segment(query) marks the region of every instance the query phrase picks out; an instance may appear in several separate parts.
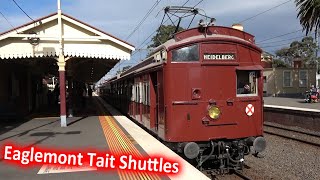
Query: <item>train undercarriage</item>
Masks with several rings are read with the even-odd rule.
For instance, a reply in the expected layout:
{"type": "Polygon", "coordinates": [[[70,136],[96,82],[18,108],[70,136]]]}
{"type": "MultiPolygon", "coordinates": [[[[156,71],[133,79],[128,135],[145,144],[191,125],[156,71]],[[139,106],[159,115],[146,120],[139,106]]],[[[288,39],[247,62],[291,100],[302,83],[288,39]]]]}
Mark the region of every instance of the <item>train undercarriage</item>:
{"type": "Polygon", "coordinates": [[[211,174],[224,174],[228,173],[232,170],[242,170],[244,163],[244,156],[251,154],[251,147],[253,147],[253,155],[263,151],[266,146],[266,140],[262,137],[248,137],[250,138],[235,140],[213,140],[206,142],[196,142],[172,143],[171,142],[169,146],[182,156],[201,171],[204,172],[206,171],[211,174]]]}

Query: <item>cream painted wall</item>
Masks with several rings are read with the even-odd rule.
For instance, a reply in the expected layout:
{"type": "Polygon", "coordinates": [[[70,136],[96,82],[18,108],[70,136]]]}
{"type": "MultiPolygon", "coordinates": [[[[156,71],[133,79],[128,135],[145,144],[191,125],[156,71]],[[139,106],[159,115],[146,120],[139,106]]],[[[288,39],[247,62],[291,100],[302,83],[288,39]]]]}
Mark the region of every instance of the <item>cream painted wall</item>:
{"type": "Polygon", "coordinates": [[[267,83],[266,88],[267,94],[271,95],[276,96],[280,94],[288,94],[286,95],[295,94],[301,94],[305,93],[305,91],[309,90],[311,85],[315,85],[316,83],[316,69],[304,68],[298,68],[300,69],[294,68],[268,68],[266,69],[265,69],[263,74],[267,79],[267,83]],[[307,86],[305,87],[300,87],[299,84],[299,71],[301,70],[307,70],[308,74],[307,86]],[[285,71],[290,71],[292,76],[292,86],[290,87],[284,87],[283,82],[283,72],[285,71]]]}

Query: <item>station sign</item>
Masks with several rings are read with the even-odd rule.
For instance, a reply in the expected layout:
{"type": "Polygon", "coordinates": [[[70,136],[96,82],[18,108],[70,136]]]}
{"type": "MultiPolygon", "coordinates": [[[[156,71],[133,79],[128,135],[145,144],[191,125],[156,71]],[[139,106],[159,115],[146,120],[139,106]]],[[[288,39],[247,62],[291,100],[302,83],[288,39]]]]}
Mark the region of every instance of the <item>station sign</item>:
{"type": "Polygon", "coordinates": [[[236,58],[236,57],[235,53],[204,53],[204,60],[235,60],[236,58]]]}

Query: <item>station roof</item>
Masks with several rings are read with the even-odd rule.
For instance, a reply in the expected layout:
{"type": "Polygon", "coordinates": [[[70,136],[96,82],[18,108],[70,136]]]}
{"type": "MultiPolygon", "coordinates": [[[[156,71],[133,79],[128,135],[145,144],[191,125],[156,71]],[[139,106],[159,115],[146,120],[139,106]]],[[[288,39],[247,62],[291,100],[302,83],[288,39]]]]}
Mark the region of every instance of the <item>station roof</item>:
{"type": "MultiPolygon", "coordinates": [[[[68,15],[62,13],[63,45],[63,51],[67,61],[67,66],[71,72],[77,70],[82,77],[78,76],[81,80],[89,82],[88,77],[84,77],[85,73],[91,73],[94,68],[96,72],[94,78],[90,77],[92,82],[97,81],[115,65],[118,61],[130,59],[131,53],[135,50],[134,46],[124,41],[68,15]],[[72,63],[68,63],[68,61],[72,61],[72,63]],[[93,63],[95,67],[92,66],[93,63]]],[[[18,27],[2,33],[0,33],[0,60],[13,61],[20,59],[49,58],[57,58],[60,51],[60,46],[59,41],[60,39],[58,19],[58,13],[54,13],[18,27]]]]}

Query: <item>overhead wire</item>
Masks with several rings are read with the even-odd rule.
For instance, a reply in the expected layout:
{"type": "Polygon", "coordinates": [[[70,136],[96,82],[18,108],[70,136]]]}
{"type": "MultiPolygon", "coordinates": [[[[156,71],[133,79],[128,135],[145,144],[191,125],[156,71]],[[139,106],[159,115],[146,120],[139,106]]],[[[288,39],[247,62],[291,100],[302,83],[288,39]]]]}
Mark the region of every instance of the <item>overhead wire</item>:
{"type": "Polygon", "coordinates": [[[307,37],[304,35],[302,36],[300,36],[292,38],[282,40],[269,42],[257,43],[257,45],[268,44],[276,43],[280,42],[289,41],[287,40],[292,40],[304,37],[307,37]]]}
{"type": "Polygon", "coordinates": [[[238,23],[243,23],[244,22],[254,18],[260,15],[272,10],[289,2],[293,0],[289,0],[287,1],[286,1],[280,4],[273,7],[262,12],[250,17],[243,20],[238,23]]]}
{"type": "MultiPolygon", "coordinates": [[[[275,47],[287,45],[291,45],[292,42],[290,42],[283,44],[269,45],[262,46],[259,48],[264,48],[275,47]]],[[[276,41],[279,42],[283,42],[283,41],[295,39],[303,37],[309,37],[307,36],[300,36],[302,37],[297,37],[293,38],[280,41],[276,41]]]]}
{"type": "Polygon", "coordinates": [[[284,43],[286,44],[281,44],[275,45],[263,46],[259,48],[266,48],[275,47],[288,45],[292,44],[290,43],[284,43]]]}
{"type": "Polygon", "coordinates": [[[2,16],[6,21],[12,28],[13,29],[18,33],[14,26],[10,23],[10,22],[0,10],[0,13],[2,16]]]}
{"type": "Polygon", "coordinates": [[[33,21],[35,20],[31,18],[20,6],[15,0],[12,0],[15,4],[27,17],[33,21]]]}
{"type": "Polygon", "coordinates": [[[128,36],[126,39],[127,40],[135,33],[144,22],[147,18],[152,12],[155,8],[161,1],[162,0],[157,0],[153,5],[142,19],[135,28],[128,36]]]}
{"type": "MultiPolygon", "coordinates": [[[[156,30],[154,31],[137,47],[142,48],[141,46],[144,45],[145,42],[153,35],[158,31],[156,30]]],[[[204,1],[205,0],[200,0],[197,4],[192,7],[194,8],[195,7],[204,1]]],[[[183,7],[191,0],[187,0],[182,6],[183,7]]],[[[167,17],[169,18],[162,23],[165,23],[171,18],[167,17]]],[[[133,53],[132,56],[136,54],[137,51],[133,53]]],[[[175,23],[177,21],[176,19],[175,23]]]]}
{"type": "MultiPolygon", "coordinates": [[[[145,44],[144,43],[153,35],[158,31],[156,30],[154,31],[140,44],[137,49],[142,49],[143,46],[141,46],[145,44]]],[[[115,70],[118,66],[120,69],[120,65],[126,61],[123,61],[119,63],[112,69],[115,70]]],[[[201,2],[205,0],[201,0],[193,7],[195,7],[201,3],[201,2]]],[[[183,7],[191,0],[187,0],[182,6],[183,7]]],[[[133,56],[138,52],[140,51],[136,51],[130,56],[133,56]]],[[[164,22],[165,24],[169,19],[169,18],[164,22]]]]}
{"type": "Polygon", "coordinates": [[[267,41],[280,37],[295,33],[303,30],[304,29],[301,29],[287,33],[279,35],[269,38],[256,42],[257,44],[263,42],[267,41]]]}
{"type": "MultiPolygon", "coordinates": [[[[268,9],[264,11],[253,16],[247,18],[239,22],[240,23],[242,23],[252,19],[263,14],[279,7],[292,1],[293,0],[289,0],[282,3],[268,9]]],[[[301,29],[291,32],[279,35],[266,39],[257,42],[257,44],[258,44],[262,42],[268,41],[274,39],[291,34],[295,33],[302,30],[303,29],[301,29]]],[[[137,47],[141,48],[142,44],[143,46],[144,44],[156,31],[153,32],[137,47]]],[[[288,45],[288,43],[286,44],[277,45],[273,45],[262,47],[263,48],[274,47],[279,46],[288,45]]],[[[285,40],[279,40],[281,41],[270,42],[268,43],[273,43],[287,41],[285,40]]],[[[195,7],[203,1],[204,0],[200,0],[194,7],[195,7]]],[[[133,56],[139,51],[137,51],[133,53],[132,56],[133,56]]],[[[286,39],[289,40],[298,38],[300,37],[295,37],[297,38],[286,39]]],[[[164,22],[165,24],[169,19],[169,18],[164,22]]],[[[183,6],[188,2],[190,1],[188,0],[183,6]]],[[[264,44],[269,44],[267,43],[261,43],[264,44]]],[[[121,64],[120,62],[119,66],[121,64]]],[[[303,37],[305,36],[300,36],[303,37]]]]}
{"type": "MultiPolygon", "coordinates": [[[[278,38],[284,36],[295,33],[302,30],[303,29],[301,29],[291,32],[279,35],[269,38],[256,42],[256,44],[260,45],[263,44],[269,44],[274,43],[281,42],[298,38],[300,37],[298,37],[285,40],[281,40],[272,42],[261,43],[263,42],[278,38]]],[[[286,1],[281,3],[268,9],[257,14],[253,16],[247,18],[239,22],[239,23],[243,23],[254,18],[279,7],[292,1],[293,0],[288,0],[286,1]]],[[[264,46],[260,48],[266,48],[279,46],[288,45],[288,43],[286,44],[274,45],[264,46]]],[[[303,35],[302,37],[304,37],[303,35]]]]}

